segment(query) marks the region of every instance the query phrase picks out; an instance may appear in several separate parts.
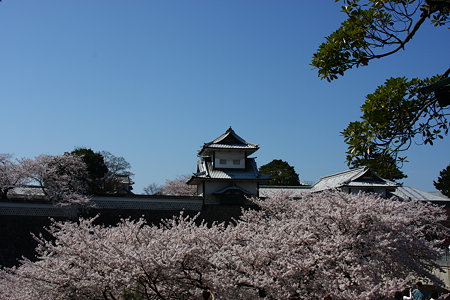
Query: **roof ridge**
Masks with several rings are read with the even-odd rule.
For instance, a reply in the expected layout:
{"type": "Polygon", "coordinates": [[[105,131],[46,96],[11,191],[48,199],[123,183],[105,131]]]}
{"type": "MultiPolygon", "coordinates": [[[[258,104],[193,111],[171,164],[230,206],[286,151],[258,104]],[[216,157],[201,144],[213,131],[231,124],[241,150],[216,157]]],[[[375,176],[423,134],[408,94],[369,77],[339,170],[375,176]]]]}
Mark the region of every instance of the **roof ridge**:
{"type": "Polygon", "coordinates": [[[322,177],[321,178],[319,181],[326,178],[332,177],[338,175],[340,175],[351,172],[356,172],[358,170],[363,169],[368,167],[365,166],[360,167],[351,169],[350,169],[343,171],[333,174],[322,177]]]}
{"type": "MultiPolygon", "coordinates": [[[[359,172],[355,172],[355,174],[350,178],[343,182],[347,183],[357,179],[367,173],[370,169],[367,167],[363,167],[354,170],[359,172]]],[[[378,176],[374,171],[373,174],[374,175],[378,177],[378,178],[382,179],[382,178],[378,176]]]]}
{"type": "Polygon", "coordinates": [[[228,136],[231,135],[237,140],[242,143],[244,144],[256,146],[257,145],[248,142],[237,134],[236,133],[230,126],[224,133],[212,141],[206,144],[215,144],[219,143],[228,136]]]}

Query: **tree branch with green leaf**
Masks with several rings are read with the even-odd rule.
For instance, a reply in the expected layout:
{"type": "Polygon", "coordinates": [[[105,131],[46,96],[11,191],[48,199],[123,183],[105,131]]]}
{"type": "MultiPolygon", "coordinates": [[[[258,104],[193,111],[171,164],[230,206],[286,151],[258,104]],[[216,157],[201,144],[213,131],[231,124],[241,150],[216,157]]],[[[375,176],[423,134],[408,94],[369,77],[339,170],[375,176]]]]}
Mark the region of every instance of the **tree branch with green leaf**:
{"type": "MultiPolygon", "coordinates": [[[[441,139],[448,134],[449,127],[450,81],[448,81],[449,69],[444,74],[424,79],[390,78],[373,93],[366,96],[366,102],[361,106],[362,115],[360,121],[351,122],[342,133],[348,146],[347,162],[350,167],[368,166],[374,169],[380,176],[390,179],[399,179],[407,177],[399,168],[407,159],[401,154],[413,144],[432,144],[437,139],[441,139]]],[[[330,35],[313,56],[312,65],[317,69],[319,77],[330,82],[354,67],[366,66],[372,60],[385,57],[403,49],[428,18],[434,26],[443,26],[449,23],[450,7],[450,0],[428,0],[424,1],[406,0],[379,1],[373,0],[346,0],[341,8],[348,17],[335,32],[330,35]]]]}
{"type": "Polygon", "coordinates": [[[336,31],[327,37],[325,42],[320,45],[317,52],[313,55],[312,64],[318,70],[319,78],[331,81],[343,75],[346,71],[355,67],[366,66],[372,60],[385,57],[404,49],[405,45],[409,42],[427,19],[431,19],[431,23],[435,26],[443,26],[449,23],[450,1],[446,0],[430,0],[426,1],[402,0],[387,1],[377,0],[362,1],[358,0],[345,0],[341,8],[348,17],[336,31]]]}
{"type": "MultiPolygon", "coordinates": [[[[361,106],[362,115],[360,121],[351,122],[346,129],[341,132],[348,146],[347,161],[352,168],[371,164],[372,159],[376,164],[385,164],[393,166],[402,164],[406,161],[406,157],[400,154],[409,149],[412,144],[428,144],[433,145],[434,140],[441,139],[448,134],[450,125],[448,121],[449,109],[440,107],[433,95],[420,93],[420,89],[439,79],[438,76],[422,80],[416,79],[408,80],[404,78],[389,78],[384,85],[378,87],[375,92],[366,96],[366,102],[361,106]]],[[[390,174],[378,171],[382,177],[393,179],[405,178],[391,167],[390,174]]]]}

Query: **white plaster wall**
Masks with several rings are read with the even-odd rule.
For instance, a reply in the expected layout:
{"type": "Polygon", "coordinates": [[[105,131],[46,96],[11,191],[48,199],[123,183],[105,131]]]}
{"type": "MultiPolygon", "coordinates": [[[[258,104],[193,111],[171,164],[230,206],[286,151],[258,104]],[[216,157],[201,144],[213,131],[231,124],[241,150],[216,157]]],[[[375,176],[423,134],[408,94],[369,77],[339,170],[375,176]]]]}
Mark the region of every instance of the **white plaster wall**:
{"type": "Polygon", "coordinates": [[[215,168],[224,168],[241,169],[245,168],[245,153],[240,152],[228,151],[216,151],[215,153],[215,157],[214,164],[215,168]],[[239,164],[234,164],[234,160],[239,160],[239,164]],[[221,163],[221,160],[226,160],[225,164],[221,163]]]}

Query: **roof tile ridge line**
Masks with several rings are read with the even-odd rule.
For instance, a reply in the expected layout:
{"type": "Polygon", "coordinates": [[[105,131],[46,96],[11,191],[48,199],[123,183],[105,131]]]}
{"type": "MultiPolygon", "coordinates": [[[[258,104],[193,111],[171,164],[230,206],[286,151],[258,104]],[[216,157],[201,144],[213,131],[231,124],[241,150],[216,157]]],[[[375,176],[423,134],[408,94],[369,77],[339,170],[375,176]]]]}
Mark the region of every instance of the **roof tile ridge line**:
{"type": "MultiPolygon", "coordinates": [[[[368,167],[364,166],[363,167],[355,170],[355,174],[345,181],[344,180],[343,184],[347,184],[352,181],[359,178],[360,177],[367,173],[370,169],[368,167]],[[356,172],[357,171],[359,172],[356,172]]],[[[375,175],[380,178],[377,174],[375,174],[375,175]]]]}
{"type": "MultiPolygon", "coordinates": [[[[436,200],[438,201],[442,200],[443,201],[450,199],[450,198],[446,196],[441,193],[442,194],[433,194],[433,192],[424,191],[414,187],[408,186],[412,191],[420,195],[421,196],[432,196],[437,198],[441,200],[436,200]]],[[[404,186],[403,188],[405,188],[404,186]]]]}
{"type": "Polygon", "coordinates": [[[438,198],[443,198],[438,195],[433,194],[430,192],[426,191],[422,191],[422,193],[423,193],[428,197],[430,196],[438,198]]]}
{"type": "Polygon", "coordinates": [[[439,198],[447,201],[450,200],[450,197],[447,196],[442,193],[443,192],[438,191],[436,192],[427,192],[433,195],[438,196],[439,198]]]}
{"type": "Polygon", "coordinates": [[[253,148],[259,149],[259,145],[250,143],[247,142],[247,143],[243,145],[241,144],[229,144],[213,143],[209,143],[204,145],[204,146],[209,147],[216,149],[224,149],[236,146],[240,148],[240,149],[253,148]]]}
{"type": "Polygon", "coordinates": [[[382,180],[388,184],[388,185],[393,186],[400,186],[402,185],[394,181],[387,179],[384,178],[380,176],[377,172],[370,168],[366,166],[363,167],[366,169],[366,173],[368,171],[370,171],[378,178],[382,180]]]}
{"type": "Polygon", "coordinates": [[[245,140],[234,132],[234,131],[231,127],[230,125],[230,128],[226,131],[227,135],[232,134],[236,139],[245,144],[251,144],[245,140]]]}
{"type": "MultiPolygon", "coordinates": [[[[222,139],[228,134],[230,129],[232,130],[231,127],[229,129],[218,137],[209,142],[205,142],[203,146],[208,146],[212,144],[218,140],[222,139]]],[[[202,148],[200,151],[203,150],[202,148]]]]}
{"type": "Polygon", "coordinates": [[[342,175],[349,172],[354,172],[359,169],[366,168],[364,167],[357,167],[359,168],[350,169],[343,171],[333,174],[325,176],[320,178],[318,182],[319,182],[323,179],[325,179],[329,177],[337,176],[338,175],[342,175]]]}
{"type": "Polygon", "coordinates": [[[422,197],[423,194],[421,193],[423,192],[427,193],[424,191],[422,191],[417,189],[413,187],[411,187],[412,193],[414,193],[419,196],[422,197]]]}
{"type": "Polygon", "coordinates": [[[231,129],[231,127],[228,129],[222,134],[218,137],[216,138],[212,141],[207,144],[210,144],[216,143],[223,139],[231,133],[235,132],[231,129]]]}
{"type": "Polygon", "coordinates": [[[227,131],[217,138],[212,141],[211,143],[217,143],[219,142],[229,135],[232,134],[236,139],[245,144],[251,145],[255,146],[256,145],[248,142],[244,139],[234,132],[234,130],[230,127],[227,131]]]}
{"type": "Polygon", "coordinates": [[[417,189],[411,186],[406,186],[408,187],[402,187],[405,192],[401,191],[403,194],[411,200],[416,199],[420,199],[422,195],[417,190],[417,189]]]}
{"type": "Polygon", "coordinates": [[[402,187],[404,186],[400,187],[403,189],[396,189],[394,193],[394,195],[404,199],[410,199],[412,198],[408,195],[406,187],[402,187]]]}
{"type": "Polygon", "coordinates": [[[413,200],[412,196],[417,198],[417,195],[421,196],[420,195],[413,187],[409,186],[407,187],[401,187],[404,189],[399,191],[406,196],[409,200],[413,200]]]}
{"type": "Polygon", "coordinates": [[[210,142],[206,143],[206,144],[210,145],[211,144],[217,143],[221,140],[225,138],[225,136],[229,133],[225,133],[221,135],[210,142]]]}
{"type": "Polygon", "coordinates": [[[385,180],[388,184],[388,185],[392,186],[401,187],[403,186],[403,184],[396,182],[392,180],[386,179],[379,176],[381,179],[385,180]]]}

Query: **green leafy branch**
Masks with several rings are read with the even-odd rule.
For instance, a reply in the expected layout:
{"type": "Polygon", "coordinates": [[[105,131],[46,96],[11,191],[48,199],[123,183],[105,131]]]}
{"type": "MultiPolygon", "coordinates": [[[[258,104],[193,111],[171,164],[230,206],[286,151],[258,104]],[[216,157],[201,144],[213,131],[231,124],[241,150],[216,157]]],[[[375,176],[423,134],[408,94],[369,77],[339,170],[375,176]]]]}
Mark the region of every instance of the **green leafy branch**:
{"type": "Polygon", "coordinates": [[[317,68],[319,77],[331,81],[338,78],[338,75],[343,76],[345,71],[354,67],[367,66],[370,60],[381,58],[397,52],[402,49],[413,37],[427,19],[431,17],[431,23],[435,26],[443,26],[449,22],[450,0],[430,0],[426,1],[420,0],[395,0],[391,1],[373,0],[362,1],[358,0],[345,0],[342,10],[348,17],[334,33],[327,37],[325,42],[320,45],[317,52],[313,54],[312,65],[317,68]]]}

